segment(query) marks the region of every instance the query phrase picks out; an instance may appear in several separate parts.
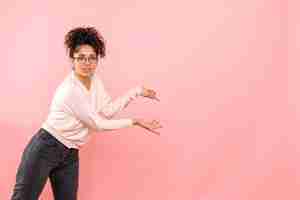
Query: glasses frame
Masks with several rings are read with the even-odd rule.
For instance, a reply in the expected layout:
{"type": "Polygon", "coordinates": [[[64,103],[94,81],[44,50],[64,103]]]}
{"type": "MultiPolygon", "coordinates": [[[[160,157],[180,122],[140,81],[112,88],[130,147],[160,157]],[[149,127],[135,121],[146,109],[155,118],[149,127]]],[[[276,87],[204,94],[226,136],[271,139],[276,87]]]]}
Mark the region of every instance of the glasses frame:
{"type": "Polygon", "coordinates": [[[90,57],[80,56],[76,56],[78,57],[73,57],[74,61],[75,60],[80,64],[86,64],[87,62],[91,64],[97,64],[99,60],[98,57],[90,57]],[[93,59],[96,58],[93,62],[91,59],[93,59]],[[78,59],[83,59],[81,60],[78,59]]]}

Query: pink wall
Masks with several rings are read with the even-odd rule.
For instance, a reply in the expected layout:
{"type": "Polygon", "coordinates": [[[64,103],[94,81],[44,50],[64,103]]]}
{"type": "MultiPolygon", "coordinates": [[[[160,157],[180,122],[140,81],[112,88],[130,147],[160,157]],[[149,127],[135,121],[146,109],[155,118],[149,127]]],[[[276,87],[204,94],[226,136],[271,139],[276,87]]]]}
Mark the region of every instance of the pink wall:
{"type": "MultiPolygon", "coordinates": [[[[80,152],[80,176],[79,199],[96,200],[100,199],[187,200],[217,200],[300,199],[299,143],[300,97],[297,87],[300,83],[297,54],[300,49],[300,36],[296,40],[295,30],[300,34],[300,26],[295,29],[297,10],[294,6],[291,27],[291,46],[292,64],[289,69],[286,64],[287,8],[281,0],[252,0],[247,1],[227,0],[198,1],[194,0],[176,1],[167,0],[137,1],[130,0],[122,1],[32,1],[1,1],[1,71],[0,88],[2,92],[0,108],[0,126],[4,139],[0,146],[0,199],[7,199],[14,183],[16,170],[22,152],[29,139],[37,130],[45,118],[55,89],[70,69],[63,45],[63,37],[68,30],[79,25],[92,25],[101,30],[107,41],[108,54],[98,72],[112,96],[116,97],[135,85],[140,84],[156,89],[161,99],[160,104],[140,97],[116,117],[139,117],[160,119],[163,125],[161,137],[147,135],[144,130],[137,128],[121,130],[95,136],[80,152]],[[290,97],[287,103],[287,78],[290,74],[290,97]]],[[[41,199],[53,199],[49,181],[42,194],[41,199]]]]}

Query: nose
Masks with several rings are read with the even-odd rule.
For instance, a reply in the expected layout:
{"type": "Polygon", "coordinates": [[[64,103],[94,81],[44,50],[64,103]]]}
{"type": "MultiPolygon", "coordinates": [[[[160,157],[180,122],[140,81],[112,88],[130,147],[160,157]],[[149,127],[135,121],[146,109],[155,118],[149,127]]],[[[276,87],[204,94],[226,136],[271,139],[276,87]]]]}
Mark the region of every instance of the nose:
{"type": "Polygon", "coordinates": [[[84,63],[84,65],[89,65],[93,63],[87,59],[86,59],[84,63]]]}

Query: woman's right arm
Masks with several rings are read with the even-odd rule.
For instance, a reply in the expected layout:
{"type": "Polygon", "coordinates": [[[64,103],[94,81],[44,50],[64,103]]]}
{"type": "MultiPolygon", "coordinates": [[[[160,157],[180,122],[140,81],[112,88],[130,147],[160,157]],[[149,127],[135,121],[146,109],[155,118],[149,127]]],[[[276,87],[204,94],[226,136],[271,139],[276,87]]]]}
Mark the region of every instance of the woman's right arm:
{"type": "Polygon", "coordinates": [[[73,92],[65,96],[64,101],[63,101],[68,110],[70,110],[73,115],[88,127],[93,129],[97,131],[103,131],[114,130],[122,128],[132,127],[134,124],[132,119],[124,119],[108,120],[100,116],[92,107],[92,106],[85,97],[81,95],[75,91],[71,91],[73,92]]]}
{"type": "Polygon", "coordinates": [[[154,130],[162,127],[157,120],[147,121],[143,119],[139,118],[127,119],[114,119],[116,120],[102,118],[97,112],[97,111],[92,108],[92,106],[84,96],[79,93],[74,92],[64,98],[64,105],[68,107],[68,110],[71,110],[75,117],[77,118],[88,127],[96,131],[106,131],[113,130],[130,127],[134,126],[138,126],[146,129],[158,135],[160,134],[154,130]]]}

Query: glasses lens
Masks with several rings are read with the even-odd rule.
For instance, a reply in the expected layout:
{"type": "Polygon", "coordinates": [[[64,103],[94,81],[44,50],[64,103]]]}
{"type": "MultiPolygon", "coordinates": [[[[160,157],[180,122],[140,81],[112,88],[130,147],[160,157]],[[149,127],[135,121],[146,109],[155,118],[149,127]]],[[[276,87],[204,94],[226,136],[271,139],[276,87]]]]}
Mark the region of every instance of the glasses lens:
{"type": "Polygon", "coordinates": [[[89,62],[95,64],[97,62],[97,58],[95,57],[90,57],[89,60],[89,62]]]}
{"type": "Polygon", "coordinates": [[[84,63],[86,60],[86,58],[84,57],[78,57],[77,59],[79,63],[84,63]]]}
{"type": "Polygon", "coordinates": [[[86,58],[88,57],[84,57],[78,56],[80,57],[75,57],[76,60],[81,64],[86,63],[88,60],[88,62],[93,64],[97,63],[98,59],[97,57],[90,57],[86,58]]]}

